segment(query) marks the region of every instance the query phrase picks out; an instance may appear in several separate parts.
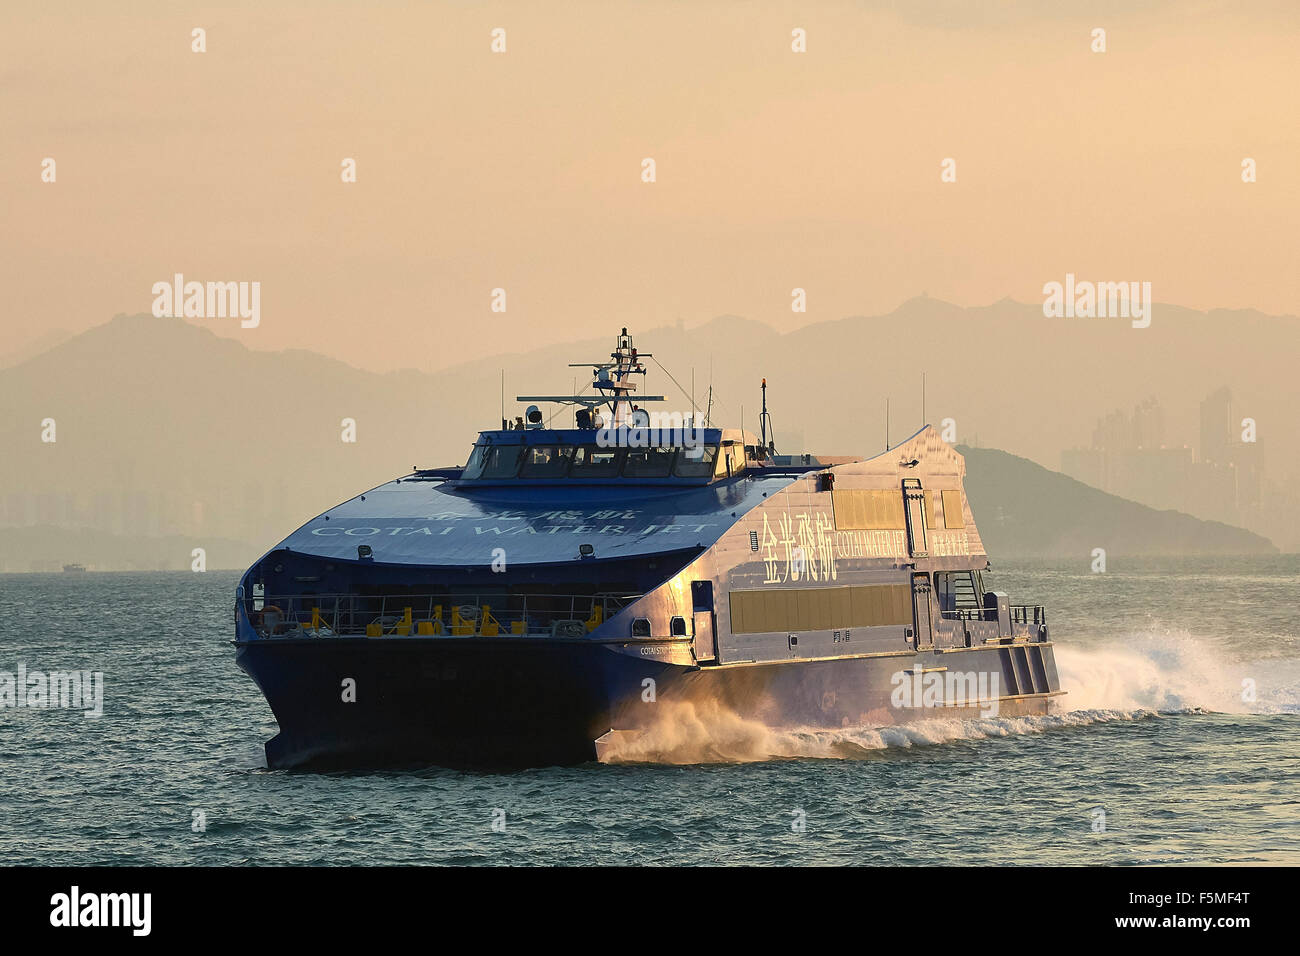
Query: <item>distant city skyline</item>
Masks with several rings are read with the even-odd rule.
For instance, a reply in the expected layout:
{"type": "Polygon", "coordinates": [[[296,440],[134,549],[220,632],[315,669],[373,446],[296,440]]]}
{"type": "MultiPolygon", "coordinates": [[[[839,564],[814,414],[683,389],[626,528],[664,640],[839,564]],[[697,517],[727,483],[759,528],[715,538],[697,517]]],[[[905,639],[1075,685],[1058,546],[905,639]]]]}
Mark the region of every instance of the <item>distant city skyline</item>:
{"type": "Polygon", "coordinates": [[[1061,450],[1061,472],[1104,491],[1157,508],[1173,508],[1197,517],[1246,528],[1270,538],[1284,548],[1300,548],[1300,495],[1291,484],[1268,472],[1265,454],[1255,439],[1255,422],[1234,414],[1232,390],[1224,385],[1212,390],[1200,404],[1199,441],[1166,442],[1163,409],[1154,395],[1135,406],[1131,415],[1120,408],[1100,416],[1090,445],[1061,450]]]}

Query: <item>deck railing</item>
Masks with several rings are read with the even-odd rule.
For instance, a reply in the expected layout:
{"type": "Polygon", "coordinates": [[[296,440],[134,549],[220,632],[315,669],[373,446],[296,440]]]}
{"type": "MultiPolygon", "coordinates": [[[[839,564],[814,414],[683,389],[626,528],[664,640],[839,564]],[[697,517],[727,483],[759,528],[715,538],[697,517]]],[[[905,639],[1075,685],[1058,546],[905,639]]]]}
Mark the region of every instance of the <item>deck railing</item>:
{"type": "Polygon", "coordinates": [[[252,625],[262,636],[335,636],[346,635],[385,636],[538,636],[581,637],[607,620],[640,595],[611,594],[581,595],[545,594],[442,594],[416,595],[372,595],[350,594],[256,595],[246,603],[252,625]]]}
{"type": "MultiPolygon", "coordinates": [[[[1010,605],[1011,623],[1034,625],[1046,623],[1046,611],[1043,605],[1010,605]]],[[[942,619],[949,620],[976,621],[997,621],[997,612],[993,608],[961,608],[953,610],[944,610],[939,613],[942,619]]]]}
{"type": "Polygon", "coordinates": [[[982,608],[961,608],[953,610],[940,610],[940,618],[947,620],[978,621],[983,620],[989,620],[989,614],[993,614],[992,619],[996,621],[996,613],[982,608]]]}
{"type": "Polygon", "coordinates": [[[1012,605],[1010,609],[1012,622],[1022,624],[1037,625],[1046,623],[1046,610],[1044,605],[1012,605]]]}

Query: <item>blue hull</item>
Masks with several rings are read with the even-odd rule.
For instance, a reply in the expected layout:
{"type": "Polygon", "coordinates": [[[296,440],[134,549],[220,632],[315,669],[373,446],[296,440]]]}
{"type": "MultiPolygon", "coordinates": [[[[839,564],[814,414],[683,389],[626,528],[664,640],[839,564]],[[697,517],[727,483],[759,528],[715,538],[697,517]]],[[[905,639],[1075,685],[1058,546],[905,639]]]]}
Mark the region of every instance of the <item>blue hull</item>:
{"type": "Polygon", "coordinates": [[[238,646],[237,662],[262,689],[282,729],[265,747],[271,768],[373,766],[425,763],[453,765],[541,765],[581,763],[595,758],[593,741],[611,727],[620,702],[638,694],[643,676],[664,677],[674,666],[643,661],[589,642],[553,642],[440,638],[427,640],[414,639],[377,641],[344,639],[248,642],[238,646]],[[355,701],[344,702],[344,679],[355,680],[355,701]]]}
{"type": "Polygon", "coordinates": [[[584,763],[598,758],[597,740],[611,730],[637,734],[672,716],[673,703],[702,703],[771,727],[835,728],[894,724],[943,716],[974,717],[987,712],[987,706],[898,706],[891,699],[899,673],[912,668],[943,670],[935,663],[999,674],[998,714],[1004,716],[1047,713],[1058,690],[1050,644],[978,647],[934,655],[906,653],[862,657],[703,667],[654,659],[647,646],[577,640],[451,638],[374,640],[339,638],[239,642],[236,661],[258,683],[279,722],[281,732],[266,745],[268,767],[321,769],[429,764],[510,767],[584,763]],[[345,701],[345,683],[354,682],[355,700],[345,701]]]}

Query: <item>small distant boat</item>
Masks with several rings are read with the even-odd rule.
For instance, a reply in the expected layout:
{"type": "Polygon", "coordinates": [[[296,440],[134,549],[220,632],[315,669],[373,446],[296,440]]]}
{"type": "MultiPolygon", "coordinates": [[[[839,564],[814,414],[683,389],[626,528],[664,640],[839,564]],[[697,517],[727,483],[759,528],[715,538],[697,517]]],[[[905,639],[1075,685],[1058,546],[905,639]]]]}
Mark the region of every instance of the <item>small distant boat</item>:
{"type": "Polygon", "coordinates": [[[83,565],[79,563],[63,564],[63,571],[68,573],[77,572],[86,572],[87,568],[83,565]]]}

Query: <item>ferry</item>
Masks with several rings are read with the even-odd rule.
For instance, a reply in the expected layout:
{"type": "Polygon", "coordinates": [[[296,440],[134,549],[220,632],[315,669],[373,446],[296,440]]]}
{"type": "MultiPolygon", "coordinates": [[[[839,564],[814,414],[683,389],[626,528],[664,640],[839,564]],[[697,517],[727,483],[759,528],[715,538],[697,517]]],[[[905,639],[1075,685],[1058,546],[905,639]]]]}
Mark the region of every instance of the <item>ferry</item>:
{"type": "Polygon", "coordinates": [[[518,396],[525,413],[478,434],[464,466],[418,469],[355,496],[307,522],[250,567],[236,588],[235,659],[262,691],[280,728],[265,747],[268,767],[535,766],[617,759],[620,747],[686,714],[723,714],[787,729],[886,726],[939,718],[1048,714],[1062,693],[1044,606],[1015,604],[988,579],[990,564],[964,491],[965,460],[929,426],[875,456],[778,455],[766,408],[766,381],[759,432],[713,426],[693,407],[687,416],[648,412],[665,397],[641,394],[648,357],[623,328],[608,359],[588,364],[591,383],[573,395],[518,396]]]}

